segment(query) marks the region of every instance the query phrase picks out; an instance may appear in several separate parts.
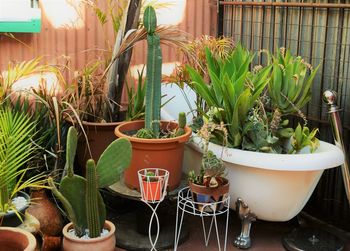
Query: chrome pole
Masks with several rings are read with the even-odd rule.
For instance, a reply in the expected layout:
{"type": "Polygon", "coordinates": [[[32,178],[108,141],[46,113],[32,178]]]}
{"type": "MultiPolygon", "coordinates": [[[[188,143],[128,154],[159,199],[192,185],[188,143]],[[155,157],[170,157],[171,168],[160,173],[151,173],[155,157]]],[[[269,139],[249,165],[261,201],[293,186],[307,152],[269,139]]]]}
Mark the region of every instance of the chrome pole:
{"type": "Polygon", "coordinates": [[[329,118],[335,143],[335,145],[339,147],[342,151],[344,155],[344,163],[341,167],[342,175],[346,193],[347,199],[350,204],[350,180],[349,163],[349,159],[347,154],[345,148],[343,140],[343,133],[341,121],[339,114],[340,109],[337,105],[337,93],[332,90],[326,90],[323,94],[323,101],[327,104],[328,108],[329,118]]]}

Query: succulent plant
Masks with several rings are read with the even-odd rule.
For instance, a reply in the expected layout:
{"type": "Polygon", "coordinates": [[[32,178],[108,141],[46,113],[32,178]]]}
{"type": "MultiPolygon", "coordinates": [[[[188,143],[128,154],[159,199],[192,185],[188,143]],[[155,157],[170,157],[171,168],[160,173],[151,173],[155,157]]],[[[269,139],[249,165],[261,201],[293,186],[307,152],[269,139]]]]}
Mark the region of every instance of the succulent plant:
{"type": "Polygon", "coordinates": [[[102,154],[96,165],[93,159],[88,160],[86,166],[86,178],[74,174],[73,167],[74,160],[77,144],[77,132],[74,127],[70,127],[67,136],[66,163],[67,174],[62,180],[58,190],[53,182],[52,178],[49,179],[49,183],[55,196],[61,201],[69,218],[72,222],[77,236],[83,236],[88,228],[89,232],[89,237],[94,238],[100,236],[106,217],[106,209],[101,195],[97,189],[106,187],[111,185],[119,180],[122,173],[129,165],[131,160],[131,144],[127,139],[121,138],[114,141],[110,144],[102,154]]]}
{"type": "Polygon", "coordinates": [[[159,137],[160,129],[160,119],[161,97],[161,80],[162,58],[162,53],[160,45],[160,39],[159,35],[155,32],[157,24],[156,14],[154,8],[151,6],[147,6],[144,12],[143,24],[147,32],[147,43],[148,47],[147,60],[147,68],[146,75],[147,77],[145,113],[145,129],[152,131],[152,134],[157,138],[159,137]]]}
{"type": "Polygon", "coordinates": [[[291,145],[292,149],[290,149],[289,153],[298,153],[305,147],[309,146],[310,150],[311,153],[315,151],[319,145],[319,141],[316,137],[316,135],[318,131],[318,129],[313,129],[310,133],[310,129],[306,126],[304,124],[303,128],[300,124],[298,124],[291,138],[291,145]]]}

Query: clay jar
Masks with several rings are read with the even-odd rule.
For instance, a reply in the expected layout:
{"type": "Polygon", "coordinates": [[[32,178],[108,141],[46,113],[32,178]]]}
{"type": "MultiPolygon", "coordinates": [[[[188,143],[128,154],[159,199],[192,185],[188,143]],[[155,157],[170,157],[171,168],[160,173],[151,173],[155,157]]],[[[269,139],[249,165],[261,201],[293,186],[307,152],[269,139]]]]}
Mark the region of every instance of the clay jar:
{"type": "Polygon", "coordinates": [[[37,218],[40,223],[40,230],[43,235],[53,236],[57,236],[61,234],[61,231],[63,227],[63,221],[60,213],[58,209],[54,203],[48,199],[45,189],[40,189],[36,190],[32,190],[31,194],[31,198],[32,202],[30,206],[26,211],[37,218]]]}
{"type": "Polygon", "coordinates": [[[63,229],[63,251],[86,251],[90,250],[97,251],[114,251],[116,242],[115,235],[115,225],[111,222],[106,220],[104,228],[109,230],[109,233],[105,236],[96,238],[88,239],[81,239],[73,236],[69,234],[69,230],[73,228],[73,224],[71,223],[67,224],[63,229]]]}

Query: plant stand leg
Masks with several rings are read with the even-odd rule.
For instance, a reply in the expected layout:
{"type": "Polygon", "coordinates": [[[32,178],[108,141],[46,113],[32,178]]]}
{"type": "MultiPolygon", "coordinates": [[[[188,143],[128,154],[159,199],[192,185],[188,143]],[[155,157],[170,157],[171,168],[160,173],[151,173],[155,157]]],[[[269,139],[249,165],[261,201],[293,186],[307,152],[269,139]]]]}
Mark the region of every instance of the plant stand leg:
{"type": "Polygon", "coordinates": [[[251,240],[250,235],[251,225],[253,221],[256,221],[256,215],[252,212],[251,211],[246,203],[240,198],[238,198],[236,202],[236,210],[238,213],[242,226],[240,235],[236,237],[233,244],[238,248],[247,249],[251,247],[251,240]]]}

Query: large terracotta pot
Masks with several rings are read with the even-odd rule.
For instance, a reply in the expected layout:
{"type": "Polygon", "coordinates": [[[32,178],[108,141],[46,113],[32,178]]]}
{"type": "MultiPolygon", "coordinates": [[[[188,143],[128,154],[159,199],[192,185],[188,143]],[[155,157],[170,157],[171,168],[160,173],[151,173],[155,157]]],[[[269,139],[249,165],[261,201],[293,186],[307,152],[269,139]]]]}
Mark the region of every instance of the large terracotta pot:
{"type": "Polygon", "coordinates": [[[115,225],[111,222],[106,220],[104,227],[110,231],[106,236],[96,238],[88,239],[82,239],[75,237],[73,237],[67,232],[74,227],[72,223],[67,224],[63,229],[63,250],[66,251],[103,251],[114,251],[116,242],[115,233],[115,225]]]}
{"type": "Polygon", "coordinates": [[[0,251],[34,251],[36,247],[36,240],[34,236],[30,233],[24,230],[18,228],[8,227],[0,227],[0,251]]]}
{"type": "Polygon", "coordinates": [[[118,126],[121,122],[98,123],[90,122],[83,121],[82,123],[85,131],[87,135],[90,148],[92,157],[90,156],[86,142],[86,140],[83,135],[80,139],[77,149],[77,156],[79,165],[85,170],[85,166],[88,159],[92,158],[97,161],[102,153],[113,140],[115,140],[114,130],[116,126],[118,126]]]}
{"type": "MultiPolygon", "coordinates": [[[[175,138],[159,139],[145,139],[133,137],[129,135],[131,131],[134,133],[139,129],[144,127],[144,121],[142,120],[137,121],[125,122],[115,128],[115,135],[118,137],[124,137],[129,139],[132,144],[132,160],[130,166],[124,171],[124,181],[127,186],[132,189],[139,189],[139,183],[137,173],[140,170],[146,168],[162,168],[169,171],[169,182],[168,180],[169,189],[172,190],[178,187],[180,183],[182,174],[182,164],[184,148],[185,143],[188,141],[192,131],[189,127],[185,127],[185,134],[175,138]]],[[[176,122],[161,121],[161,128],[173,130],[179,126],[176,122]]]]}

